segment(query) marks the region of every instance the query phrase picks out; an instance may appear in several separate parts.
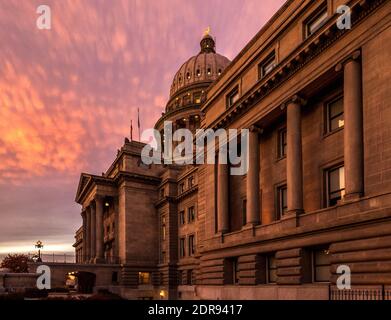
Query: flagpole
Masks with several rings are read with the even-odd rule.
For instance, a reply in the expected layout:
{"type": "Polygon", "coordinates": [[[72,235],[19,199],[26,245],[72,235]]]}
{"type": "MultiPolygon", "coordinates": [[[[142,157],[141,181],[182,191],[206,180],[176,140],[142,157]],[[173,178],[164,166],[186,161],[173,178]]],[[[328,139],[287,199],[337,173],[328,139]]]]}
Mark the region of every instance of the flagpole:
{"type": "Polygon", "coordinates": [[[132,121],[131,119],[130,132],[130,141],[133,141],[133,130],[132,121]]]}
{"type": "Polygon", "coordinates": [[[139,138],[139,142],[141,142],[141,140],[140,135],[141,137],[140,128],[140,117],[139,108],[137,109],[138,113],[138,128],[139,138]]]}

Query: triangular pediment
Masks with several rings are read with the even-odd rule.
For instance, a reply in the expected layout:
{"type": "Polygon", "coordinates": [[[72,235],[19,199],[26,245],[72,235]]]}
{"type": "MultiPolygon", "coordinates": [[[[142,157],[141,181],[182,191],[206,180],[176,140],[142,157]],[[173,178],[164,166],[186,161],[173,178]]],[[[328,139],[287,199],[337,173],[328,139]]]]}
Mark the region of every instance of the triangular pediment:
{"type": "Polygon", "coordinates": [[[79,180],[79,183],[76,195],[76,202],[78,202],[78,200],[86,187],[88,185],[92,178],[92,176],[88,174],[82,173],[79,180]]]}

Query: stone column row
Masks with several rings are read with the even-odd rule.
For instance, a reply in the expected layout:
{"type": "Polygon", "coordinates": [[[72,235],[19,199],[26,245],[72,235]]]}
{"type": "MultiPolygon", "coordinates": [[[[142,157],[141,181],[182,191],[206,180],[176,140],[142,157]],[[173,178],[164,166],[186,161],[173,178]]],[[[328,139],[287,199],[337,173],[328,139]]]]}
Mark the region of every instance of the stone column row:
{"type": "MultiPolygon", "coordinates": [[[[361,64],[359,60],[361,52],[357,51],[336,67],[338,71],[344,69],[344,115],[345,121],[344,134],[345,200],[355,199],[362,196],[364,190],[363,175],[364,170],[363,153],[363,113],[361,64]]],[[[303,199],[303,172],[301,114],[301,108],[306,102],[295,94],[291,99],[284,104],[287,114],[287,195],[288,211],[285,218],[299,215],[304,212],[303,199]]],[[[246,220],[248,225],[254,225],[260,222],[259,180],[260,164],[259,135],[259,129],[252,126],[249,133],[248,169],[247,178],[247,195],[246,220]]],[[[229,231],[229,166],[224,164],[217,164],[217,206],[218,232],[223,233],[229,231]]]]}
{"type": "Polygon", "coordinates": [[[83,221],[83,259],[84,263],[100,263],[104,261],[103,244],[103,202],[103,198],[97,195],[90,205],[84,209],[82,213],[83,221]]]}

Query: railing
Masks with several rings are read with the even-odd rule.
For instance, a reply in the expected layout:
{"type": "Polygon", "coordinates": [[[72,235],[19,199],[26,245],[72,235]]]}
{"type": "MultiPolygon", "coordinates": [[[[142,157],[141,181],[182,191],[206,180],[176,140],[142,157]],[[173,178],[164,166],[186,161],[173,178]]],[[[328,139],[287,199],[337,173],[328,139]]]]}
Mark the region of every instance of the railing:
{"type": "Polygon", "coordinates": [[[332,300],[391,300],[391,286],[386,287],[385,285],[375,287],[371,288],[359,288],[347,289],[341,290],[335,287],[330,287],[330,292],[329,299],[332,300]]]}
{"type": "MultiPolygon", "coordinates": [[[[76,261],[76,256],[71,254],[57,254],[53,253],[51,254],[47,253],[43,253],[42,255],[41,253],[41,258],[42,262],[53,263],[75,263],[76,261]]],[[[37,254],[34,254],[28,253],[29,260],[37,261],[36,260],[37,258],[37,254]]]]}

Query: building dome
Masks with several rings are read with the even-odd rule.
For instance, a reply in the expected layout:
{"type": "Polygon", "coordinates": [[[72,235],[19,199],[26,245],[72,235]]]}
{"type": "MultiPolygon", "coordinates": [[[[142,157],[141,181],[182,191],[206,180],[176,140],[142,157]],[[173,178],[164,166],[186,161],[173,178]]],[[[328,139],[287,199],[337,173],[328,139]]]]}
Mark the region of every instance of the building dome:
{"type": "Polygon", "coordinates": [[[228,65],[231,61],[229,59],[217,53],[216,54],[215,41],[210,34],[207,30],[200,43],[201,50],[199,54],[190,58],[183,64],[175,75],[171,86],[170,95],[170,99],[174,97],[178,92],[182,92],[187,87],[200,83],[207,83],[209,84],[217,79],[228,65]]]}

